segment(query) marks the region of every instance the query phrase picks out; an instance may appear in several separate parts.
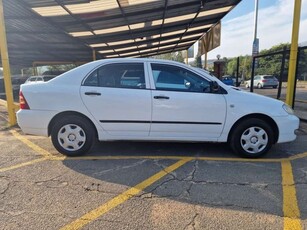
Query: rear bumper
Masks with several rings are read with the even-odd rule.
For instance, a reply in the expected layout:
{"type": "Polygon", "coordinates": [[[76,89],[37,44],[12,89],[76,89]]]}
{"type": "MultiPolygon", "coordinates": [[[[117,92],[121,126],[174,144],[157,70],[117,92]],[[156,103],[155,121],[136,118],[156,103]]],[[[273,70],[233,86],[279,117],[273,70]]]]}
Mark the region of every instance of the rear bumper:
{"type": "Polygon", "coordinates": [[[30,110],[19,110],[16,115],[17,115],[17,120],[18,124],[24,133],[29,134],[43,136],[48,136],[48,126],[51,120],[57,113],[57,111],[50,111],[30,110]]]}
{"type": "Polygon", "coordinates": [[[289,115],[286,117],[274,117],[274,119],[276,122],[278,126],[279,130],[279,137],[277,143],[281,143],[293,141],[296,139],[296,135],[295,132],[299,127],[299,118],[294,115],[289,115]]]}

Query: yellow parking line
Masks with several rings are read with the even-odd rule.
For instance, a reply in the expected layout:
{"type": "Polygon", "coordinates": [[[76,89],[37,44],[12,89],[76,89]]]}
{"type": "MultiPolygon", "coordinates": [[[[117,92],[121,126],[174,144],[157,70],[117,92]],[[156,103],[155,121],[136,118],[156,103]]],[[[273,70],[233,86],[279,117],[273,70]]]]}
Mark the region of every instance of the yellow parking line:
{"type": "MultiPolygon", "coordinates": [[[[64,157],[66,156],[60,157],[54,156],[46,150],[40,147],[24,137],[14,130],[10,130],[13,136],[24,143],[42,156],[51,158],[54,160],[110,160],[115,159],[113,160],[128,159],[172,159],[176,160],[185,159],[191,157],[183,156],[128,156],[92,156],[70,157],[64,157]]],[[[300,159],[306,157],[307,157],[307,152],[286,158],[266,159],[253,159],[241,158],[219,157],[192,157],[197,160],[210,161],[220,161],[241,162],[273,162],[278,163],[282,161],[287,159],[292,160],[300,159]]]]}
{"type": "Polygon", "coordinates": [[[307,157],[307,152],[303,152],[305,153],[298,154],[290,157],[287,159],[292,160],[300,159],[306,157],[307,157]]]}
{"type": "Polygon", "coordinates": [[[16,131],[14,130],[10,130],[10,133],[16,138],[27,145],[27,146],[31,148],[36,152],[45,157],[52,157],[52,156],[49,152],[35,144],[27,139],[21,135],[16,131]]]}
{"type": "Polygon", "coordinates": [[[300,219],[300,213],[297,200],[296,193],[296,189],[295,187],[293,175],[292,168],[290,160],[285,160],[281,162],[282,170],[282,176],[283,198],[283,202],[284,224],[284,230],[301,230],[302,228],[301,222],[300,219]]]}
{"type": "Polygon", "coordinates": [[[38,159],[33,160],[26,162],[22,163],[12,166],[4,168],[2,168],[1,167],[0,172],[3,172],[19,168],[30,165],[41,162],[47,160],[47,158],[40,158],[38,159]]]}
{"type": "Polygon", "coordinates": [[[189,159],[193,158],[194,159],[193,157],[179,156],[88,156],[72,157],[68,157],[62,156],[64,157],[58,156],[60,157],[54,156],[50,158],[53,160],[94,160],[120,160],[139,159],[165,159],[174,160],[189,159]]]}
{"type": "Polygon", "coordinates": [[[70,157],[64,157],[66,156],[60,157],[54,156],[50,158],[53,160],[60,160],[58,161],[67,160],[112,160],[143,159],[162,159],[168,160],[166,159],[174,160],[187,159],[191,159],[205,161],[222,161],[243,162],[252,162],[267,163],[265,162],[272,163],[280,163],[285,158],[269,159],[256,159],[238,158],[234,158],[214,157],[197,157],[177,156],[90,156],[70,157]]]}
{"type": "Polygon", "coordinates": [[[197,157],[197,160],[210,161],[223,161],[240,162],[265,162],[263,163],[268,162],[281,162],[282,159],[283,161],[283,158],[269,159],[257,159],[239,158],[235,158],[213,157],[197,157]]]}
{"type": "Polygon", "coordinates": [[[193,159],[191,158],[187,158],[176,162],[176,163],[164,169],[147,179],[126,191],[112,199],[106,203],[99,207],[89,212],[78,219],[60,229],[65,230],[79,229],[81,228],[85,225],[96,219],[109,211],[114,208],[128,200],[139,193],[152,184],[173,171],[177,169],[191,160],[193,159]]]}

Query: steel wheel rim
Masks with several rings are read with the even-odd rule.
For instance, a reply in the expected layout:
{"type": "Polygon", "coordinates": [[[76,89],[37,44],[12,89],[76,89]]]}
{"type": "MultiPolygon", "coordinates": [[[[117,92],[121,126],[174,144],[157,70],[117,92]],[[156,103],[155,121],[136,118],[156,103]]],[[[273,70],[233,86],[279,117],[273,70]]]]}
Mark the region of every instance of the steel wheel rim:
{"type": "Polygon", "coordinates": [[[251,154],[256,154],[264,150],[267,146],[269,141],[267,132],[262,128],[261,127],[253,126],[255,127],[250,127],[245,130],[242,134],[240,140],[241,147],[247,152],[251,154]]]}
{"type": "Polygon", "coordinates": [[[63,148],[68,151],[77,151],[81,149],[84,145],[86,141],[86,135],[84,130],[79,126],[75,124],[68,124],[61,127],[61,128],[58,133],[58,142],[62,148],[63,148]]]}

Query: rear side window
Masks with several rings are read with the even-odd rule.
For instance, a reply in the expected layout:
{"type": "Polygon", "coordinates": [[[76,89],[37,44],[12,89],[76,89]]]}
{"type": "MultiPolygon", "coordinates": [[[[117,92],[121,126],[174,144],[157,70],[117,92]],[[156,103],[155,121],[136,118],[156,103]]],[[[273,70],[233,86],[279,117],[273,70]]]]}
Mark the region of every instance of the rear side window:
{"type": "Polygon", "coordinates": [[[111,64],[105,65],[97,69],[88,76],[83,85],[86,86],[111,87],[116,88],[129,88],[142,89],[146,87],[145,82],[145,78],[144,67],[143,63],[115,63],[111,64]]]}

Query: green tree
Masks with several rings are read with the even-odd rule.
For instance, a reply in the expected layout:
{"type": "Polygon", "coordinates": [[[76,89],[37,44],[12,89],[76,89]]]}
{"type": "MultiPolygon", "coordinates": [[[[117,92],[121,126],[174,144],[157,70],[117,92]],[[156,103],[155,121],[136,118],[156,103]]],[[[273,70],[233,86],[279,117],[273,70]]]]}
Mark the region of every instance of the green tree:
{"type": "Polygon", "coordinates": [[[184,58],[182,52],[183,51],[177,51],[179,52],[174,52],[163,54],[152,56],[152,58],[159,59],[170,60],[177,61],[183,63],[184,63],[184,58]]]}
{"type": "MultiPolygon", "coordinates": [[[[251,56],[247,55],[245,56],[239,56],[239,77],[243,77],[243,79],[250,79],[250,72],[251,60],[251,56]]],[[[227,58],[226,69],[226,73],[229,75],[235,76],[237,71],[237,58],[229,58],[228,60],[227,58]]]]}
{"type": "MultiPolygon", "coordinates": [[[[258,61],[258,66],[255,70],[255,74],[266,74],[279,75],[280,73],[282,61],[282,54],[278,54],[276,55],[270,55],[266,57],[259,58],[258,61]]],[[[283,44],[276,45],[272,47],[269,49],[265,49],[260,52],[260,55],[263,55],[281,51],[285,48],[288,50],[290,49],[290,44],[288,43],[281,43],[283,44]]],[[[288,62],[286,62],[285,65],[285,69],[289,68],[288,67],[288,62]]],[[[286,59],[289,59],[289,55],[287,52],[286,59]]]]}
{"type": "Polygon", "coordinates": [[[76,65],[74,64],[67,64],[63,65],[59,65],[47,66],[48,71],[55,72],[65,72],[70,70],[76,67],[76,65]]]}

